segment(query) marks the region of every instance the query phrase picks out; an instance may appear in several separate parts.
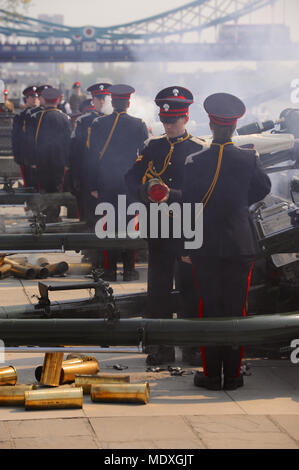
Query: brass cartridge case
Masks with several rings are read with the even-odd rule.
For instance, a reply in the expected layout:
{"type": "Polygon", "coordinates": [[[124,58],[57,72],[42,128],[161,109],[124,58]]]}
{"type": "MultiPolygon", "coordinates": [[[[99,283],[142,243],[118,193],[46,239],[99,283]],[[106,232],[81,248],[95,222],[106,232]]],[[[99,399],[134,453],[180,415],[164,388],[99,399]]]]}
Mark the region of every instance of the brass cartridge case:
{"type": "Polygon", "coordinates": [[[25,265],[21,265],[11,260],[7,261],[11,266],[11,272],[14,276],[15,277],[25,279],[34,279],[36,275],[34,269],[25,265]]]}
{"type": "Polygon", "coordinates": [[[17,373],[16,369],[12,366],[8,366],[10,367],[5,367],[0,369],[0,386],[11,385],[15,385],[17,382],[17,373]]]}
{"type": "Polygon", "coordinates": [[[75,387],[82,387],[85,395],[90,394],[92,386],[102,384],[119,384],[130,383],[130,376],[126,375],[108,374],[101,374],[92,376],[84,375],[76,375],[75,380],[75,387]]]}
{"type": "Polygon", "coordinates": [[[3,279],[9,276],[11,272],[11,265],[7,263],[5,263],[0,266],[0,279],[3,279]]]}
{"type": "Polygon", "coordinates": [[[14,386],[6,386],[0,387],[0,406],[24,406],[25,402],[25,392],[33,390],[37,387],[33,385],[16,385],[14,386]]]}
{"type": "MultiPolygon", "coordinates": [[[[72,364],[78,364],[84,362],[83,358],[73,356],[73,358],[69,359],[66,360],[62,362],[62,367],[72,364]]],[[[38,382],[40,382],[42,374],[43,366],[38,366],[35,370],[35,377],[38,382]]]]}
{"type": "Polygon", "coordinates": [[[48,271],[50,276],[58,275],[62,275],[66,273],[69,269],[69,265],[65,262],[59,262],[61,263],[53,264],[49,264],[45,265],[45,269],[46,267],[48,271]]]}
{"type": "Polygon", "coordinates": [[[71,275],[85,275],[91,273],[92,269],[92,264],[90,263],[73,263],[69,264],[69,269],[68,273],[71,275]]]}
{"type": "Polygon", "coordinates": [[[42,267],[37,265],[27,264],[26,263],[26,267],[34,270],[35,276],[36,277],[40,279],[45,279],[49,277],[49,272],[47,267],[42,267]]]}
{"type": "Polygon", "coordinates": [[[64,383],[74,382],[76,375],[96,375],[99,370],[99,366],[97,360],[90,360],[85,362],[79,363],[75,363],[63,365],[62,369],[61,374],[60,384],[66,384],[64,383]]]}
{"type": "Polygon", "coordinates": [[[82,408],[83,404],[83,388],[58,388],[56,389],[45,389],[29,391],[25,391],[25,409],[28,410],[55,409],[59,409],[82,408]]]}
{"type": "Polygon", "coordinates": [[[63,358],[64,354],[62,353],[46,353],[43,366],[40,383],[43,385],[53,386],[54,387],[59,386],[60,381],[60,377],[62,369],[63,358]]]}
{"type": "Polygon", "coordinates": [[[149,384],[145,383],[146,384],[109,384],[93,385],[91,388],[91,398],[93,402],[109,402],[130,403],[134,403],[147,404],[149,401],[149,397],[150,393],[149,384]]]}

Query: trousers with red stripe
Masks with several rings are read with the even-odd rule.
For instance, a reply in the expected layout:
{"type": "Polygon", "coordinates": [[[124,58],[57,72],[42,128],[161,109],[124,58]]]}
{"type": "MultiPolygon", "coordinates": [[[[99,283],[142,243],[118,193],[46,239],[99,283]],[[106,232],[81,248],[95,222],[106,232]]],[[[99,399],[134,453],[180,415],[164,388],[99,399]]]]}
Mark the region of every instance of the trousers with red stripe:
{"type": "MultiPolygon", "coordinates": [[[[228,257],[228,258],[197,256],[192,256],[192,261],[194,268],[194,280],[196,287],[199,312],[199,317],[210,318],[237,317],[246,316],[246,306],[248,295],[253,264],[253,256],[248,256],[228,257]]],[[[202,355],[204,372],[207,377],[219,377],[223,371],[225,377],[235,378],[240,376],[241,365],[244,349],[240,344],[233,347],[227,346],[211,346],[202,348],[202,355]]]]}

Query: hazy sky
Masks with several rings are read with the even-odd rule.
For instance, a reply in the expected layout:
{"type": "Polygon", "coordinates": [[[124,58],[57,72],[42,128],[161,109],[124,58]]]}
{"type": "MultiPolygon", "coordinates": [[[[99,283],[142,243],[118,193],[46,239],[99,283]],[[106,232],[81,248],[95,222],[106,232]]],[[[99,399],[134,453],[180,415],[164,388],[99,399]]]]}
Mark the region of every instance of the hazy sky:
{"type": "MultiPolygon", "coordinates": [[[[41,13],[52,14],[63,14],[65,17],[65,24],[71,26],[93,25],[96,26],[107,26],[132,21],[154,15],[185,4],[191,0],[84,0],[32,0],[32,5],[28,10],[28,16],[36,16],[41,13]]],[[[286,23],[291,27],[294,38],[299,39],[298,16],[299,18],[299,0],[276,0],[276,4],[274,12],[274,21],[281,22],[285,12],[286,23]],[[285,4],[285,10],[282,8],[285,4]]],[[[266,8],[244,20],[248,21],[269,22],[272,17],[272,9],[266,8]]]]}

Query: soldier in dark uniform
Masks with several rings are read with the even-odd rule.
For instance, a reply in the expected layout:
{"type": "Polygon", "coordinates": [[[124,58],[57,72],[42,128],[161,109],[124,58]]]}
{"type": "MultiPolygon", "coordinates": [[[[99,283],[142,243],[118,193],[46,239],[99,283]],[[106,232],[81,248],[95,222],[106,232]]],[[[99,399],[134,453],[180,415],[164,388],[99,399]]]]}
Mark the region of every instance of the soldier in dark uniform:
{"type": "Polygon", "coordinates": [[[8,98],[9,93],[7,89],[6,88],[3,92],[4,96],[4,100],[5,100],[3,104],[0,104],[0,112],[3,113],[14,113],[14,104],[8,98]]]}
{"type": "Polygon", "coordinates": [[[86,161],[88,150],[92,122],[99,117],[104,116],[104,114],[101,110],[105,104],[105,99],[110,93],[107,89],[112,85],[107,83],[98,83],[88,88],[88,90],[92,95],[92,100],[86,100],[80,104],[80,110],[83,114],[76,121],[74,130],[72,134],[70,158],[70,166],[72,185],[77,198],[78,208],[79,208],[80,220],[86,220],[91,218],[89,213],[91,200],[90,199],[92,196],[88,194],[85,183],[86,183],[86,179],[85,175],[86,169],[86,161]]]}
{"type": "MultiPolygon", "coordinates": [[[[165,129],[165,135],[149,139],[142,150],[138,159],[133,167],[127,174],[126,179],[129,189],[135,198],[143,200],[151,181],[158,179],[165,191],[165,196],[157,200],[155,202],[165,202],[169,204],[181,201],[184,169],[186,157],[192,153],[202,151],[205,146],[205,142],[199,138],[191,136],[186,129],[186,125],[189,119],[189,107],[193,102],[193,94],[185,88],[178,86],[173,86],[162,90],[156,97],[155,101],[160,109],[160,117],[165,129]]],[[[181,247],[181,242],[170,235],[170,239],[149,239],[148,296],[147,317],[168,319],[173,317],[170,294],[173,289],[175,266],[181,247]]],[[[147,364],[156,364],[175,361],[175,352],[173,347],[162,345],[148,348],[147,364]]],[[[153,202],[153,198],[149,198],[147,202],[153,202]]]]}
{"type": "Polygon", "coordinates": [[[28,130],[26,125],[27,123],[26,117],[29,110],[36,108],[39,104],[39,100],[36,86],[31,86],[26,88],[23,92],[25,103],[25,109],[19,114],[15,115],[13,123],[12,140],[13,151],[15,162],[20,166],[24,183],[24,187],[36,187],[36,183],[31,165],[30,158],[28,155],[28,149],[26,135],[28,130]]]}
{"type": "MultiPolygon", "coordinates": [[[[138,153],[148,136],[148,131],[145,123],[140,119],[130,116],[127,112],[130,102],[130,96],[135,91],[132,87],[125,85],[115,85],[109,88],[112,96],[112,106],[114,111],[111,115],[99,118],[93,121],[89,145],[90,149],[88,158],[89,168],[88,184],[89,190],[96,204],[103,202],[111,203],[117,210],[118,202],[118,195],[127,195],[127,188],[125,182],[125,175],[136,159],[138,153]]],[[[135,269],[135,253],[132,249],[122,253],[124,268],[124,281],[130,281],[138,279],[139,274],[135,269]]],[[[106,257],[104,279],[111,281],[116,281],[117,269],[118,250],[111,250],[104,253],[106,257]]]]}
{"type": "MultiPolygon", "coordinates": [[[[61,192],[63,187],[64,176],[69,164],[70,141],[71,135],[71,120],[66,114],[57,109],[60,95],[60,91],[54,88],[47,88],[42,93],[42,97],[45,103],[44,108],[32,114],[31,138],[32,156],[31,166],[37,169],[37,174],[39,189],[42,192],[50,193],[61,192]]],[[[53,207],[47,211],[47,222],[53,222],[59,220],[60,207],[53,207]]]]}
{"type": "Polygon", "coordinates": [[[75,82],[72,87],[73,91],[73,92],[70,98],[70,102],[71,110],[73,115],[79,113],[80,104],[87,99],[86,95],[82,93],[81,87],[81,83],[79,82],[75,82]]]}
{"type": "MultiPolygon", "coordinates": [[[[183,190],[183,202],[203,202],[203,246],[198,250],[189,250],[195,272],[197,284],[201,301],[203,317],[229,317],[246,315],[246,304],[254,258],[257,248],[249,212],[249,206],[261,200],[270,192],[271,182],[260,166],[258,155],[254,150],[247,150],[236,147],[231,140],[236,127],[236,121],[246,113],[245,105],[237,97],[224,93],[220,93],[208,97],[203,105],[209,116],[213,139],[210,149],[200,154],[187,157],[183,190]]],[[[243,378],[240,373],[243,350],[241,347],[207,347],[202,350],[204,373],[197,373],[194,382],[197,386],[215,390],[221,390],[222,368],[224,375],[224,389],[233,390],[243,385],[243,378]]]]}

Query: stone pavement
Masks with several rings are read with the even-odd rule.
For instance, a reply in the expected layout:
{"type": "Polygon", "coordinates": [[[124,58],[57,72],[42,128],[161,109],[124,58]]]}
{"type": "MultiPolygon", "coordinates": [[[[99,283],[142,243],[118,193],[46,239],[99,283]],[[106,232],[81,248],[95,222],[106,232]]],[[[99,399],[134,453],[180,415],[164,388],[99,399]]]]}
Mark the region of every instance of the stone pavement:
{"type": "MultiPolygon", "coordinates": [[[[252,449],[299,448],[299,369],[287,360],[274,361],[253,358],[248,360],[253,375],[245,378],[246,387],[232,392],[212,392],[193,387],[192,368],[187,369],[190,375],[172,378],[167,371],[156,373],[146,373],[145,356],[137,354],[96,354],[102,372],[117,372],[111,368],[120,363],[128,366],[132,384],[149,381],[151,390],[150,403],[146,405],[107,404],[92,403],[89,397],[84,397],[83,410],[26,411],[22,408],[0,407],[0,449],[21,448],[45,448],[150,449],[252,449]]],[[[36,301],[33,296],[38,294],[37,281],[23,281],[7,279],[0,282],[0,305],[18,305],[36,301]]],[[[34,383],[34,367],[43,363],[42,354],[6,354],[6,364],[16,366],[20,383],[34,383]]],[[[139,266],[141,280],[131,284],[113,283],[114,292],[118,293],[142,291],[146,289],[146,266],[139,266]]],[[[86,290],[51,293],[51,300],[78,298],[89,296],[86,290]]],[[[79,255],[66,253],[66,255],[46,255],[51,261],[79,262],[79,255]]],[[[64,279],[55,279],[50,282],[72,282],[86,279],[68,277],[64,279]]],[[[182,365],[178,349],[176,365],[182,365]]]]}

